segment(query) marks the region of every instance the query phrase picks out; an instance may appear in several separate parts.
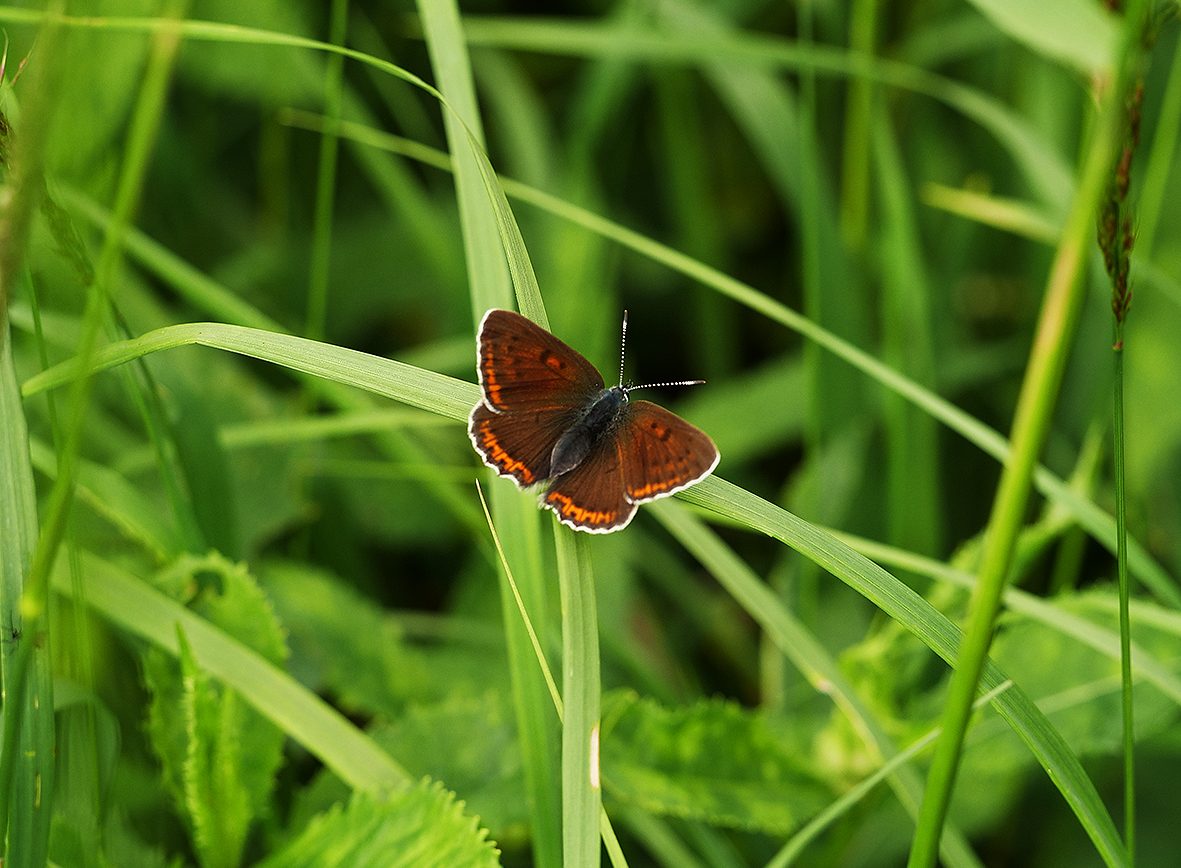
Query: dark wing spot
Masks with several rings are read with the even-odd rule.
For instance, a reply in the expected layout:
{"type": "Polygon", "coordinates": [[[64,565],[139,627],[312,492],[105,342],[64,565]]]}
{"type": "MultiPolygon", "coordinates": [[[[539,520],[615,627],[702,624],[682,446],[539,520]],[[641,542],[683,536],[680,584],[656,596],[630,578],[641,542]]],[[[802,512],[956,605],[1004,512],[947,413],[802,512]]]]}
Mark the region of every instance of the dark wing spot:
{"type": "Polygon", "coordinates": [[[566,366],[564,360],[559,356],[553,353],[548,348],[543,348],[540,353],[539,358],[542,364],[556,371],[562,371],[566,366]]]}

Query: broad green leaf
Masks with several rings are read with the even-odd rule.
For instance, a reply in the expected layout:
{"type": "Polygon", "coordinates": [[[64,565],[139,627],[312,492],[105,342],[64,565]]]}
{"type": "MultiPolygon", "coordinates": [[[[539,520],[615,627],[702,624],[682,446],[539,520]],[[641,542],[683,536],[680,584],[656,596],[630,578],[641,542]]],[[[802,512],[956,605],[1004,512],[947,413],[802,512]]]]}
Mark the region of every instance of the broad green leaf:
{"type": "Polygon", "coordinates": [[[1041,55],[1066,64],[1085,74],[1095,74],[1110,67],[1116,40],[1117,30],[1115,20],[1097,0],[1041,0],[1031,3],[1024,0],[969,0],[1002,31],[1041,55]]]}
{"type": "MultiPolygon", "coordinates": [[[[291,637],[292,667],[311,688],[331,694],[343,709],[359,715],[383,714],[393,719],[406,713],[408,704],[433,702],[456,694],[470,696],[507,677],[497,634],[490,630],[493,647],[457,636],[455,642],[412,643],[397,618],[328,573],[293,562],[269,562],[261,571],[262,581],[291,637]]],[[[421,769],[420,774],[430,773],[455,788],[450,779],[435,769],[421,769]]]]}
{"type": "Polygon", "coordinates": [[[462,804],[439,784],[423,781],[410,790],[382,797],[356,793],[346,806],[339,805],[313,819],[302,834],[281,851],[260,863],[260,868],[318,868],[329,864],[356,868],[488,868],[499,865],[498,851],[476,819],[464,814],[462,804]]]}
{"type": "Polygon", "coordinates": [[[521,761],[521,749],[505,692],[497,690],[479,695],[458,696],[434,705],[417,705],[408,709],[405,716],[373,731],[372,736],[411,772],[439,780],[463,799],[469,811],[480,816],[482,822],[503,842],[512,829],[519,836],[529,823],[521,761]]]}
{"type": "Polygon", "coordinates": [[[602,749],[604,783],[611,797],[651,812],[740,829],[775,834],[786,834],[830,802],[834,793],[796,759],[808,746],[787,743],[762,714],[723,700],[705,700],[684,708],[668,709],[630,694],[616,696],[605,710],[602,749]]]}
{"type": "MultiPolygon", "coordinates": [[[[505,691],[493,690],[450,697],[438,703],[419,703],[408,707],[398,719],[371,727],[367,734],[400,762],[409,773],[439,781],[464,801],[467,812],[478,816],[497,841],[508,847],[523,846],[533,838],[522,769],[522,751],[505,691]]],[[[314,815],[349,797],[349,788],[335,776],[324,771],[299,793],[287,825],[291,835],[298,835],[314,815]]]]}

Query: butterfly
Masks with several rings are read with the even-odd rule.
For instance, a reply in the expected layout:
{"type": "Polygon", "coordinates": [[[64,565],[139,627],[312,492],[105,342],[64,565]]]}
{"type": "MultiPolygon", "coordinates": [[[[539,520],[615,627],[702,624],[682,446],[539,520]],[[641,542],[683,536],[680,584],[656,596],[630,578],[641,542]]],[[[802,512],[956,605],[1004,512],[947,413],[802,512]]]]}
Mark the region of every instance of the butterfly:
{"type": "MultiPolygon", "coordinates": [[[[608,533],[627,527],[640,503],[668,496],[701,481],[716,468],[721,455],[708,435],[676,415],[648,401],[631,399],[629,393],[640,388],[695,384],[703,381],[685,381],[637,386],[624,386],[622,347],[619,385],[605,389],[603,376],[581,354],[527,318],[507,310],[491,309],[484,315],[477,334],[477,370],[483,396],[469,415],[469,438],[484,463],[523,488],[548,482],[539,504],[555,512],[560,522],[580,532],[608,533]]],[[[625,311],[623,329],[625,346],[627,321],[625,311]]]]}

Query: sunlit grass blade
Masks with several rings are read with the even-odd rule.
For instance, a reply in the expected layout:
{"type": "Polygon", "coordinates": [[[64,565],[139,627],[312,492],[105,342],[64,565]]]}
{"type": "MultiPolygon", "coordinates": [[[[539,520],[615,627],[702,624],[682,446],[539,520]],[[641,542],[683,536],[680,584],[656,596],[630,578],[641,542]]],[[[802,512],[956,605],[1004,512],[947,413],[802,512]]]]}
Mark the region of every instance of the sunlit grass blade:
{"type": "Polygon", "coordinates": [[[935,865],[938,843],[951,799],[964,736],[992,638],[1002,593],[1032,488],[1034,471],[1047,435],[1085,295],[1083,273],[1098,205],[1106,187],[1122,132],[1124,92],[1139,56],[1145,4],[1127,10],[1114,79],[1104,99],[1080,174],[1080,181],[1047,280],[1042,310],[1012,424],[1012,455],[1004,466],[988,522],[976,586],[942,717],[943,730],[932,762],[923,809],[909,860],[910,868],[935,865]]]}
{"type": "MultiPolygon", "coordinates": [[[[443,116],[451,155],[466,259],[473,320],[477,324],[488,308],[513,308],[514,291],[519,309],[545,327],[548,323],[528,253],[498,181],[485,156],[483,128],[457,3],[431,1],[418,3],[428,48],[439,87],[449,102],[443,116]]],[[[515,714],[521,738],[536,859],[556,865],[561,853],[560,816],[554,769],[557,728],[547,706],[544,681],[530,651],[527,633],[515,609],[506,580],[501,582],[501,609],[509,650],[515,714]]],[[[500,485],[492,494],[495,514],[509,541],[507,552],[539,630],[548,633],[550,621],[539,554],[538,518],[533,507],[521,493],[500,485]]]]}
{"type": "MultiPolygon", "coordinates": [[[[95,354],[92,371],[104,370],[157,351],[189,345],[212,347],[279,364],[290,369],[354,387],[442,415],[456,421],[465,421],[478,396],[477,385],[358,351],[284,334],[219,323],[193,323],[161,328],[131,340],[110,344],[95,354]]],[[[66,362],[31,378],[21,387],[25,397],[65,384],[82,373],[76,363],[66,362]]]]}
{"type": "Polygon", "coordinates": [[[461,24],[456,4],[450,0],[440,2],[422,2],[418,5],[439,90],[446,96],[450,110],[444,111],[444,123],[455,168],[454,177],[468,271],[469,292],[476,321],[487,308],[505,306],[512,292],[499,237],[495,215],[484,190],[482,170],[478,164],[484,144],[483,129],[477,104],[468,56],[461,32],[461,24]]]}
{"type": "Polygon", "coordinates": [[[26,421],[13,366],[7,325],[0,326],[0,632],[0,679],[3,685],[5,722],[4,745],[10,779],[0,781],[0,807],[9,843],[35,855],[46,851],[51,803],[38,801],[35,788],[40,779],[51,780],[53,731],[52,711],[46,721],[46,711],[53,707],[47,643],[37,640],[38,634],[25,629],[21,601],[38,531],[38,519],[26,421]]]}

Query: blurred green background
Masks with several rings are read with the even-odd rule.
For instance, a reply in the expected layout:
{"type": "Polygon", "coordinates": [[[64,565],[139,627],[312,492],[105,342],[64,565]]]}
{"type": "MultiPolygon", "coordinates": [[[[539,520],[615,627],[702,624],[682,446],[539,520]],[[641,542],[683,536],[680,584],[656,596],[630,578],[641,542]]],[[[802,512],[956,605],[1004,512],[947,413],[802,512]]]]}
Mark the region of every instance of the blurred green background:
{"type": "MultiPolygon", "coordinates": [[[[971,572],[1001,469],[995,458],[794,330],[634,246],[663,244],[785,305],[1007,435],[1058,235],[1069,207],[1116,23],[1095,1],[1066,0],[1039,10],[1003,0],[789,4],[639,0],[561,4],[460,3],[489,160],[497,172],[634,231],[631,247],[509,195],[554,331],[613,379],[622,311],[629,309],[628,378],[641,382],[703,377],[709,385],[656,398],[710,433],[723,453],[718,475],[815,523],[971,572]]],[[[373,66],[275,39],[274,33],[333,42],[331,15],[343,11],[347,46],[437,82],[417,8],[410,3],[97,0],[65,4],[72,16],[51,43],[17,6],[0,7],[8,41],[3,110],[18,141],[35,74],[46,74],[46,133],[36,147],[47,181],[8,310],[17,383],[78,352],[84,305],[121,174],[136,166],[130,142],[158,15],[254,27],[184,31],[101,329],[112,342],[178,323],[216,321],[289,332],[475,382],[472,292],[452,174],[375,142],[382,133],[447,151],[437,98],[373,66]],[[326,138],[334,114],[351,125],[326,138]]],[[[80,485],[60,562],[83,600],[91,555],[160,589],[266,656],[369,734],[415,779],[428,775],[461,800],[514,866],[538,862],[512,694],[495,560],[473,485],[480,465],[456,420],[354,391],[326,390],[280,366],[201,346],[164,350],[97,377],[82,431],[80,485]]],[[[763,865],[809,820],[881,763],[828,697],[794,669],[704,568],[643,508],[627,532],[593,541],[604,684],[604,803],[632,865],[763,865]]],[[[227,694],[123,625],[55,597],[50,616],[59,762],[49,852],[57,864],[288,864],[313,815],[351,804],[322,834],[345,841],[363,827],[362,808],[292,733],[227,694]],[[237,738],[252,768],[235,778],[227,749],[237,738]]],[[[1176,138],[1181,102],[1176,23],[1162,18],[1148,61],[1131,189],[1134,301],[1126,329],[1128,525],[1175,591],[1181,568],[1181,250],[1176,138]]],[[[718,534],[833,656],[881,728],[903,747],[938,722],[947,668],[870,603],[781,545],[724,520],[718,534]]],[[[1070,809],[1019,741],[989,713],[970,737],[952,818],[984,865],[1095,865],[1100,860],[1070,809]]],[[[1003,617],[992,656],[1051,715],[1120,823],[1118,664],[1055,623],[1012,610],[1003,617]]],[[[1080,495],[1113,513],[1111,291],[1094,248],[1086,300],[1042,459],[1080,495]]],[[[1114,630],[1114,558],[1058,508],[1035,499],[1012,580],[1059,612],[1114,630]]],[[[1177,694],[1138,681],[1139,864],[1166,865],[1176,856],[1177,694]]],[[[905,858],[914,822],[882,786],[844,810],[799,857],[805,865],[895,865],[905,858]]],[[[1135,639],[1171,679],[1181,660],[1176,600],[1140,590],[1135,639]]],[[[42,516],[53,476],[66,391],[23,401],[42,516]]],[[[956,622],[967,598],[919,566],[886,566],[956,622]]],[[[428,823],[436,865],[492,859],[472,830],[471,853],[444,857],[445,826],[428,823]]],[[[302,864],[330,864],[311,838],[302,864]]],[[[551,542],[534,568],[552,575],[551,542]]],[[[548,512],[529,531],[549,536],[548,512]]]]}

